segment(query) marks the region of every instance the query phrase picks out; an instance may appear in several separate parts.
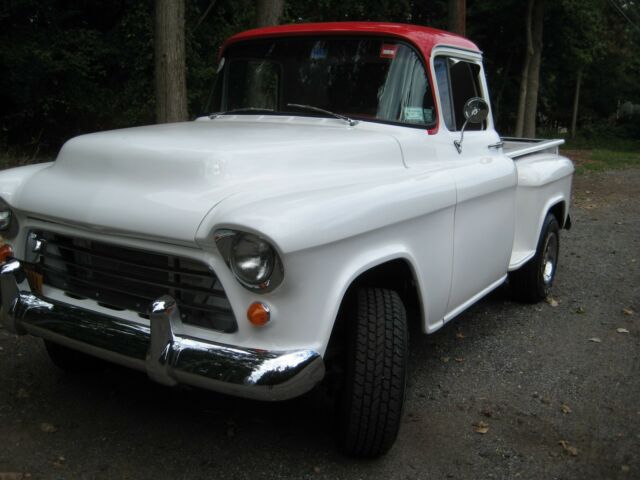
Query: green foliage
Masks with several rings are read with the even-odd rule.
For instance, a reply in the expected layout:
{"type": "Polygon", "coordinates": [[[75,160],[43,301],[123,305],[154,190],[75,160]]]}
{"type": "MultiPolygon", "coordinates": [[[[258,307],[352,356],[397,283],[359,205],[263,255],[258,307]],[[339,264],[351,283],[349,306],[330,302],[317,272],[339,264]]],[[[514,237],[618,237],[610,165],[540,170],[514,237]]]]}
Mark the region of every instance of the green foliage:
{"type": "Polygon", "coordinates": [[[467,17],[467,36],[475,42],[484,52],[485,69],[493,110],[496,127],[505,134],[512,133],[515,123],[519,88],[525,45],[524,31],[526,10],[526,2],[519,0],[488,0],[484,1],[468,2],[467,17]]]}
{"type": "Polygon", "coordinates": [[[609,4],[607,0],[560,0],[552,10],[552,17],[549,23],[552,29],[551,33],[553,40],[561,39],[563,43],[563,48],[559,57],[575,69],[585,65],[589,65],[605,51],[605,43],[602,41],[608,27],[604,21],[609,4]]]}
{"type": "MultiPolygon", "coordinates": [[[[16,145],[26,152],[53,152],[68,138],[85,132],[152,123],[154,119],[154,67],[153,0],[72,2],[57,0],[13,0],[0,11],[0,64],[6,74],[0,75],[0,143],[5,149],[16,145]]],[[[252,1],[218,1],[208,16],[200,21],[211,0],[187,1],[186,27],[189,100],[191,113],[201,113],[215,78],[217,49],[226,37],[252,26],[254,12],[252,1]]]]}
{"type": "Polygon", "coordinates": [[[588,125],[582,128],[578,137],[574,139],[567,139],[568,148],[589,148],[587,149],[602,148],[612,150],[634,150],[640,152],[640,118],[637,118],[632,121],[626,121],[615,124],[602,123],[598,125],[588,125]]]}
{"type": "Polygon", "coordinates": [[[49,156],[45,155],[41,155],[40,151],[36,150],[30,155],[25,154],[24,149],[20,148],[11,148],[13,149],[0,150],[0,170],[15,167],[27,165],[40,162],[54,160],[49,156]]]}
{"type": "Polygon", "coordinates": [[[255,9],[253,1],[249,0],[239,0],[217,1],[206,17],[203,16],[212,2],[208,0],[202,1],[187,1],[186,27],[187,82],[189,102],[189,110],[192,117],[209,113],[208,106],[215,81],[217,66],[217,59],[219,48],[227,38],[238,32],[254,27],[255,9]]]}
{"type": "Polygon", "coordinates": [[[411,18],[411,2],[407,0],[387,0],[369,1],[345,0],[300,0],[286,2],[285,20],[291,22],[353,21],[383,21],[408,22],[411,18]]]}
{"type": "MultiPolygon", "coordinates": [[[[85,132],[151,123],[154,119],[154,41],[153,26],[154,0],[93,0],[89,2],[73,2],[61,0],[5,0],[0,8],[0,149],[19,149],[29,155],[54,153],[67,138],[85,132]]],[[[539,106],[541,126],[554,136],[568,127],[578,67],[584,70],[579,123],[584,138],[606,135],[640,138],[639,121],[632,118],[621,122],[615,119],[618,102],[630,101],[640,105],[640,88],[637,81],[640,64],[638,49],[640,34],[614,9],[610,0],[560,0],[547,3],[539,106]]],[[[524,22],[526,3],[521,0],[467,0],[467,34],[484,51],[488,81],[498,128],[504,134],[509,134],[514,122],[525,43],[524,22]]],[[[187,82],[191,116],[208,113],[207,102],[214,84],[218,50],[226,37],[254,26],[255,16],[254,0],[186,0],[187,82]]],[[[446,28],[448,0],[287,0],[284,22],[365,20],[404,22],[446,28]]],[[[621,2],[631,19],[640,25],[640,9],[637,2],[621,2]]]]}
{"type": "Polygon", "coordinates": [[[11,145],[29,145],[56,148],[62,138],[85,132],[87,128],[102,129],[152,120],[148,106],[153,93],[149,90],[153,72],[149,65],[153,46],[149,13],[152,6],[151,2],[140,2],[129,8],[110,2],[92,2],[90,7],[79,2],[75,7],[63,6],[54,0],[36,1],[23,0],[11,2],[0,18],[0,63],[7,74],[0,76],[0,102],[4,109],[0,122],[4,143],[11,145]]]}
{"type": "MultiPolygon", "coordinates": [[[[566,127],[570,122],[578,69],[582,68],[584,73],[580,99],[579,129],[584,130],[583,134],[588,135],[589,130],[601,130],[614,121],[619,102],[629,101],[640,103],[640,90],[635,79],[640,68],[640,60],[637,54],[638,38],[633,29],[612,5],[610,0],[563,0],[551,5],[545,27],[545,50],[543,67],[542,102],[541,113],[549,118],[548,123],[566,127]]],[[[625,134],[625,129],[611,129],[612,134],[625,134]]],[[[636,18],[640,24],[640,10],[636,18]]]]}

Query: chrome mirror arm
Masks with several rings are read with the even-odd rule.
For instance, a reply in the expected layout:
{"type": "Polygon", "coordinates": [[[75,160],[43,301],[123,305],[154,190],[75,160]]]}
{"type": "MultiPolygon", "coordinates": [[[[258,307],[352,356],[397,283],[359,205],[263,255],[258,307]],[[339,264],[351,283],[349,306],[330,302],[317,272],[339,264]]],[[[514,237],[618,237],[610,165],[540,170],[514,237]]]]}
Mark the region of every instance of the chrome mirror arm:
{"type": "Polygon", "coordinates": [[[467,125],[470,119],[466,119],[462,127],[461,131],[461,135],[459,140],[454,140],[454,145],[459,155],[462,151],[462,144],[464,136],[464,132],[467,125]]]}

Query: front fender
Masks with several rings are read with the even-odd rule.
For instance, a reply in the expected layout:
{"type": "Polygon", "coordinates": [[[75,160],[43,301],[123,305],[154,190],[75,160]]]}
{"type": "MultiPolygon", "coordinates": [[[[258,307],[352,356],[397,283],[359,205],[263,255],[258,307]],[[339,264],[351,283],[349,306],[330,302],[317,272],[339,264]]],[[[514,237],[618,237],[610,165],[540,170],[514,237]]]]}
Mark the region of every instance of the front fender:
{"type": "MultiPolygon", "coordinates": [[[[19,198],[23,194],[24,188],[28,181],[40,172],[51,167],[53,162],[42,163],[12,168],[0,172],[0,196],[8,205],[12,207],[13,213],[18,225],[22,223],[21,213],[16,205],[19,204],[19,198]]],[[[16,228],[11,228],[8,232],[3,232],[3,236],[11,241],[15,253],[19,256],[23,256],[23,247],[26,243],[26,233],[24,229],[16,228]]]]}
{"type": "Polygon", "coordinates": [[[282,253],[285,272],[283,283],[272,292],[261,294],[246,290],[236,281],[227,269],[221,277],[228,295],[236,301],[234,311],[243,312],[253,301],[267,302],[272,312],[272,321],[266,328],[259,330],[253,329],[251,333],[257,347],[276,350],[309,349],[324,354],[342,301],[348,289],[361,274],[387,261],[398,259],[404,259],[413,270],[422,307],[425,331],[433,331],[441,326],[450,292],[453,239],[453,220],[455,207],[451,206],[443,209],[347,238],[290,252],[282,253]]]}
{"type": "Polygon", "coordinates": [[[48,168],[53,165],[53,162],[45,162],[47,163],[42,163],[18,167],[5,170],[0,173],[0,197],[10,205],[15,205],[16,199],[20,193],[24,184],[34,175],[40,171],[48,168]]]}
{"type": "Polygon", "coordinates": [[[258,234],[271,241],[282,258],[285,274],[281,285],[269,294],[257,294],[246,291],[235,282],[231,285],[225,284],[225,290],[234,289],[243,300],[237,309],[242,312],[252,301],[266,301],[272,309],[272,323],[266,331],[259,333],[266,347],[273,349],[309,348],[321,353],[325,350],[343,297],[354,280],[367,270],[387,261],[400,258],[407,260],[414,271],[423,310],[424,331],[433,331],[441,326],[450,292],[453,249],[453,225],[456,197],[455,185],[449,171],[441,170],[418,173],[395,169],[362,172],[350,182],[344,178],[339,186],[318,183],[304,190],[284,184],[269,186],[270,196],[255,190],[238,193],[224,200],[210,212],[199,228],[196,240],[204,249],[216,250],[213,232],[220,228],[233,228],[258,234]]]}

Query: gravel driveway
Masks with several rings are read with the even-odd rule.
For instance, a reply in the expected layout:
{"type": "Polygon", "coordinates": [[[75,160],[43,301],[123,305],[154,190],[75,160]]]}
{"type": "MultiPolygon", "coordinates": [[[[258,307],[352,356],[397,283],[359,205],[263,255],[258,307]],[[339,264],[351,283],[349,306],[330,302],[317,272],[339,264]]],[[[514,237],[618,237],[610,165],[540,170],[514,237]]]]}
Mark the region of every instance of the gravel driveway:
{"type": "Polygon", "coordinates": [[[572,231],[562,231],[560,264],[552,299],[535,306],[512,303],[504,286],[433,336],[412,335],[410,382],[403,425],[396,445],[382,460],[354,461],[335,452],[331,436],[331,412],[320,393],[281,404],[256,403],[200,391],[172,390],[151,383],[141,374],[113,367],[93,377],[64,375],[50,363],[38,338],[13,336],[0,329],[0,473],[0,480],[26,478],[204,478],[255,479],[270,478],[319,479],[529,478],[534,479],[640,479],[640,170],[584,174],[576,177],[572,231]]]}

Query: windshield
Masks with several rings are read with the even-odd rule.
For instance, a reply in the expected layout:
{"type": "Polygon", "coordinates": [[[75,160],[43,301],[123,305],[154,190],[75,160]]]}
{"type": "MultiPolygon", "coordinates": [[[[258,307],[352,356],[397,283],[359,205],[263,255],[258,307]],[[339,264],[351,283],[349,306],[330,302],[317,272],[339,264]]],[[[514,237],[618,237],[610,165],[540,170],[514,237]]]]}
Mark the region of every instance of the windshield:
{"type": "Polygon", "coordinates": [[[327,115],[319,112],[292,106],[311,106],[355,118],[425,126],[432,126],[435,122],[435,108],[424,67],[417,53],[409,46],[394,40],[371,37],[336,37],[320,38],[296,37],[298,38],[265,39],[231,45],[225,52],[222,69],[217,80],[212,109],[221,112],[244,109],[245,114],[255,113],[260,109],[269,114],[287,113],[298,115],[327,115]]]}

